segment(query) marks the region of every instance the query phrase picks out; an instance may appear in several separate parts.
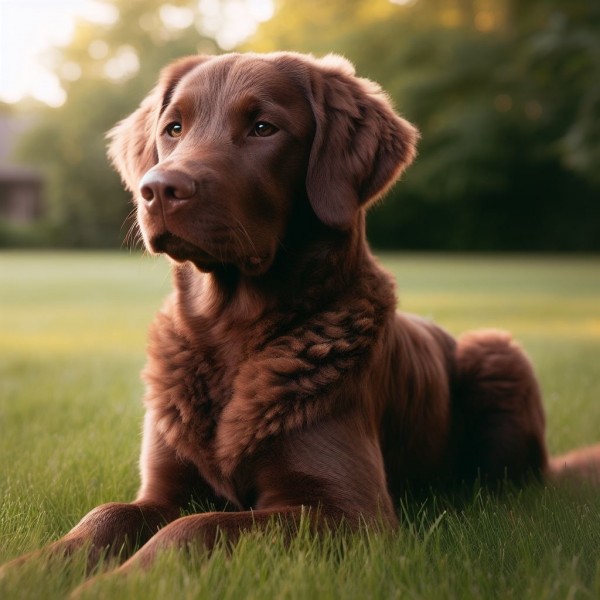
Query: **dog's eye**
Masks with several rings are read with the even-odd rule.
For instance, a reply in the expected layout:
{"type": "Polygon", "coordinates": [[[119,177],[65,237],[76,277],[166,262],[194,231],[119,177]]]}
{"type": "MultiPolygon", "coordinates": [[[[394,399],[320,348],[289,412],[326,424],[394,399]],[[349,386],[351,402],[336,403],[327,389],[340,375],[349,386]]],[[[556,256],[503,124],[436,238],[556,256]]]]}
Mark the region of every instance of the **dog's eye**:
{"type": "Polygon", "coordinates": [[[166,128],[165,129],[166,133],[171,137],[176,138],[180,137],[182,134],[182,127],[181,123],[177,122],[173,122],[169,124],[168,124],[166,128]]]}
{"type": "Polygon", "coordinates": [[[270,136],[274,134],[278,131],[278,128],[271,124],[264,121],[260,121],[255,124],[251,135],[261,137],[266,137],[270,136]]]}

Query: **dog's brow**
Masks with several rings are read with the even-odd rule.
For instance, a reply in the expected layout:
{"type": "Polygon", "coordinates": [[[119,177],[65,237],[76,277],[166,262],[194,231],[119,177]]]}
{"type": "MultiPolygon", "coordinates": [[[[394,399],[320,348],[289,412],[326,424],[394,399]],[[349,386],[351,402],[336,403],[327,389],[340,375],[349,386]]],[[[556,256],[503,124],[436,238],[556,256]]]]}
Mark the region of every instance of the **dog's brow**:
{"type": "Polygon", "coordinates": [[[159,117],[162,115],[171,102],[175,90],[179,82],[178,80],[172,82],[168,87],[163,97],[161,107],[159,113],[159,117]]]}
{"type": "Polygon", "coordinates": [[[253,94],[248,94],[236,99],[232,106],[233,110],[238,113],[248,113],[257,112],[261,110],[263,103],[260,98],[253,94]]]}
{"type": "Polygon", "coordinates": [[[269,115],[272,117],[278,116],[282,118],[284,110],[281,104],[280,104],[270,96],[266,94],[261,96],[253,93],[239,97],[230,105],[229,114],[254,118],[260,115],[269,115]]]}

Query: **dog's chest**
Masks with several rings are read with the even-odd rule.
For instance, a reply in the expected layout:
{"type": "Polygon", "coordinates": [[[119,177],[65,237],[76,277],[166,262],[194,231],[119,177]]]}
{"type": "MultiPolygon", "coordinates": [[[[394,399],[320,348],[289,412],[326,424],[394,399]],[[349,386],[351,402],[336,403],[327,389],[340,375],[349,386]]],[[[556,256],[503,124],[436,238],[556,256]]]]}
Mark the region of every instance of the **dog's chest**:
{"type": "Polygon", "coordinates": [[[152,412],[157,434],[182,457],[194,464],[215,491],[233,500],[236,496],[233,481],[236,471],[243,460],[252,456],[266,441],[330,417],[337,411],[348,409],[361,396],[350,391],[343,395],[341,391],[349,377],[368,370],[369,358],[381,334],[385,320],[393,308],[394,297],[391,293],[388,298],[351,297],[311,314],[294,315],[274,313],[241,327],[232,322],[201,320],[186,323],[186,329],[177,326],[178,318],[165,311],[159,314],[150,331],[149,360],[144,376],[147,385],[146,406],[152,412]],[[344,398],[344,409],[337,399],[344,398]]]}
{"type": "Polygon", "coordinates": [[[149,360],[143,375],[147,385],[145,400],[146,407],[153,412],[158,434],[181,456],[196,465],[203,477],[217,489],[226,485],[215,455],[215,439],[222,411],[231,399],[237,373],[249,352],[248,343],[230,344],[224,347],[206,342],[188,340],[176,331],[171,320],[160,314],[150,332],[149,360]]]}

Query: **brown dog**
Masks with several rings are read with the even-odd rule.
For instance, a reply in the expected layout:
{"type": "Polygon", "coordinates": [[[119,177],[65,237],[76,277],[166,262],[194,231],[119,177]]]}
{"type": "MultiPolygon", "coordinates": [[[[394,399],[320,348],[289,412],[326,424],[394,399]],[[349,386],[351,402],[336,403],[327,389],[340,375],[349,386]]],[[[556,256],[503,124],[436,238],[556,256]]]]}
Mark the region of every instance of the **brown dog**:
{"type": "Polygon", "coordinates": [[[393,283],[372,256],[365,240],[365,210],[399,175],[415,156],[416,129],[395,114],[377,84],[355,77],[351,64],[335,55],[321,59],[280,52],[269,55],[194,56],[171,64],[140,108],[111,131],[110,156],[135,198],[139,223],[147,249],[173,258],[174,290],[152,324],[145,378],[147,385],[140,491],[133,504],[106,504],[94,510],[50,549],[65,554],[88,543],[91,564],[105,549],[124,558],[139,544],[147,542],[125,565],[147,564],[162,546],[212,545],[221,530],[231,539],[277,514],[293,526],[308,506],[315,523],[375,521],[396,525],[395,506],[405,487],[481,479],[490,482],[559,473],[564,463],[575,471],[595,468],[600,458],[598,446],[549,464],[544,439],[544,417],[538,386],[527,358],[507,333],[488,331],[467,334],[457,341],[428,321],[397,313],[393,283]],[[179,517],[191,500],[236,509],[179,517]]]}

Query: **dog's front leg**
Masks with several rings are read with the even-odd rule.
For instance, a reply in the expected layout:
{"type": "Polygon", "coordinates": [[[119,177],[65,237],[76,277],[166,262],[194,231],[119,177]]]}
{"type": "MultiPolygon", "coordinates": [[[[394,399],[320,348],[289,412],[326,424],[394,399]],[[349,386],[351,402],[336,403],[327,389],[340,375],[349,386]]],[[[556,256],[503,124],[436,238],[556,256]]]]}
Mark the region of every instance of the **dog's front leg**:
{"type": "Polygon", "coordinates": [[[150,567],[160,552],[171,549],[211,551],[221,537],[229,544],[235,544],[242,533],[256,529],[264,529],[273,519],[279,528],[283,527],[284,534],[291,538],[298,529],[303,518],[309,519],[309,527],[316,530],[333,525],[342,519],[341,511],[296,506],[286,508],[224,513],[215,512],[192,515],[179,518],[162,529],[128,560],[116,570],[92,578],[73,591],[70,598],[80,598],[102,581],[126,574],[135,569],[145,569],[150,567]]]}
{"type": "Polygon", "coordinates": [[[63,537],[41,549],[21,556],[3,565],[0,569],[0,575],[4,576],[33,560],[41,560],[57,557],[68,557],[77,552],[87,548],[87,570],[92,570],[103,556],[110,556],[122,561],[132,554],[134,549],[145,542],[165,524],[178,516],[179,512],[164,506],[141,502],[142,503],[110,503],[98,506],[91,511],[70,531],[63,537]]]}
{"type": "Polygon", "coordinates": [[[50,554],[67,556],[84,547],[88,548],[87,561],[90,571],[103,555],[122,561],[127,559],[137,547],[143,544],[167,523],[177,518],[180,513],[178,508],[162,504],[142,501],[131,503],[109,503],[98,506],[91,511],[66,535],[46,548],[41,552],[50,554]]]}
{"type": "Polygon", "coordinates": [[[208,504],[219,506],[219,501],[193,465],[182,460],[156,433],[151,412],[147,417],[141,458],[142,484],[136,500],[131,503],[111,503],[100,505],[87,514],[76,526],[63,537],[40,550],[24,555],[2,566],[0,573],[5,573],[33,559],[55,557],[67,557],[78,551],[86,549],[88,570],[93,569],[102,556],[109,556],[120,562],[124,561],[140,546],[149,540],[160,528],[179,517],[192,498],[208,504]]]}
{"type": "MultiPolygon", "coordinates": [[[[119,568],[118,572],[126,572],[134,568],[147,568],[152,564],[158,553],[166,549],[187,549],[212,550],[221,537],[229,544],[235,544],[242,533],[256,529],[264,529],[270,521],[274,521],[283,531],[284,536],[292,536],[297,532],[303,516],[310,520],[310,526],[318,528],[325,525],[327,521],[322,514],[322,509],[315,509],[300,506],[280,509],[266,509],[228,513],[220,512],[206,513],[182,517],[166,526],[119,568]]],[[[340,521],[340,515],[335,519],[340,521]]]]}

